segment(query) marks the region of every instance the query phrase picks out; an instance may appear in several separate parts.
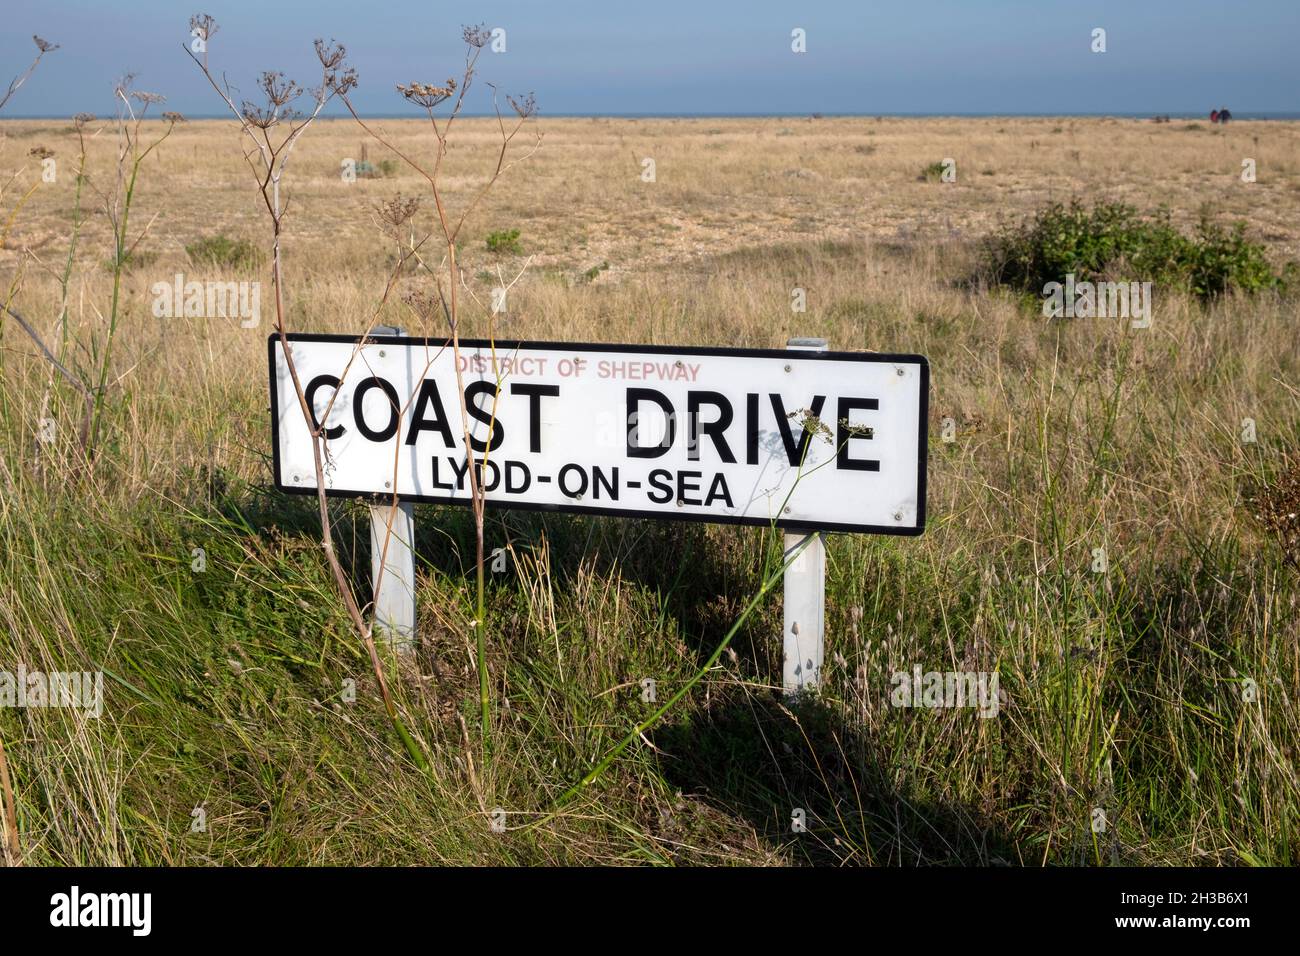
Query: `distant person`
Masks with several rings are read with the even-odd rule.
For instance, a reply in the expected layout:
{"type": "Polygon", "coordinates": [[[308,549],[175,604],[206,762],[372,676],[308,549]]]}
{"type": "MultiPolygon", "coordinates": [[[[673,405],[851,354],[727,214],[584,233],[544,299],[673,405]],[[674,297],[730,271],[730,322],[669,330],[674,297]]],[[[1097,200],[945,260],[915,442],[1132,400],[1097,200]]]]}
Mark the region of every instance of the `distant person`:
{"type": "Polygon", "coordinates": [[[1219,112],[1219,122],[1222,124],[1226,124],[1231,120],[1232,116],[1230,112],[1227,108],[1222,108],[1219,112]]]}
{"type": "Polygon", "coordinates": [[[1219,122],[1220,114],[1218,110],[1212,110],[1210,114],[1210,121],[1212,124],[1216,124],[1219,122]]]}

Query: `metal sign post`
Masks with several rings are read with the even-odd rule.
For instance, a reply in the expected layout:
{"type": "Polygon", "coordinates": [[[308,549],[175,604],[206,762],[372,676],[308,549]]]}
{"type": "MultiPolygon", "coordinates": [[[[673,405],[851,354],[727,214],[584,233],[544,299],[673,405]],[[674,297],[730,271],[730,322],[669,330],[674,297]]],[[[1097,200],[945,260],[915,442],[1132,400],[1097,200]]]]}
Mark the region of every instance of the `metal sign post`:
{"type": "Polygon", "coordinates": [[[395,508],[389,504],[370,504],[370,536],[374,627],[388,642],[401,652],[412,652],[415,648],[415,574],[413,544],[414,534],[413,505],[399,501],[395,508]],[[391,515],[391,535],[388,529],[391,515]]]}
{"type": "MultiPolygon", "coordinates": [[[[370,504],[370,537],[374,628],[392,646],[400,652],[411,653],[416,648],[415,624],[414,516],[412,503],[399,500],[395,507],[389,502],[370,504]]],[[[373,333],[381,335],[404,335],[404,329],[387,326],[376,326],[373,333]]]]}
{"type": "MultiPolygon", "coordinates": [[[[785,533],[783,556],[785,561],[810,538],[807,545],[787,569],[784,576],[783,689],[786,696],[815,691],[819,684],[824,652],[825,562],[824,538],[820,532],[807,533],[785,533]]],[[[790,338],[787,343],[787,349],[803,351],[827,351],[827,340],[815,338],[790,338]]]]}

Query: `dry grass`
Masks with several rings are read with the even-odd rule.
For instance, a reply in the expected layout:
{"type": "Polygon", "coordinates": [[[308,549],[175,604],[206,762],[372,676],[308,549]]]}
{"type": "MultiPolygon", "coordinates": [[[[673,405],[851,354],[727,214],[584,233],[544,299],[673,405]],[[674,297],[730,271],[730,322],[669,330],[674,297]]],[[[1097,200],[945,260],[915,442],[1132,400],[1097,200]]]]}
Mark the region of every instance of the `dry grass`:
{"type": "MultiPolygon", "coordinates": [[[[102,663],[130,683],[103,724],[77,729],[65,714],[1,715],[27,859],[34,862],[778,861],[1293,862],[1299,857],[1300,634],[1295,572],[1241,505],[1300,445],[1300,343],[1294,298],[1229,298],[1206,307],[1157,289],[1153,328],[1135,332],[1118,319],[1048,323],[1011,297],[968,286],[973,240],[1054,198],[1119,198],[1192,224],[1207,202],[1222,219],[1244,219],[1278,263],[1300,256],[1300,124],[1237,122],[1225,129],[1119,120],[543,120],[544,149],[494,191],[470,223],[461,266],[469,276],[516,264],[485,249],[487,233],[516,228],[535,266],[515,289],[499,334],[518,338],[779,346],[791,335],[824,335],[836,348],[923,352],[933,364],[930,530],[918,541],[836,538],[831,549],[825,703],[786,715],[760,687],[779,675],[778,608],[768,607],[655,745],[625,758],[584,804],[543,828],[494,836],[477,810],[456,714],[473,715],[466,576],[472,530],[458,512],[422,511],[421,664],[398,688],[436,766],[430,780],[411,772],[362,684],[354,712],[330,702],[340,674],[363,672],[310,541],[311,517],[260,489],[269,481],[265,343],[270,321],[153,319],[148,287],[181,271],[191,278],[256,279],[188,263],[184,246],[212,235],[266,242],[231,123],[181,126],[146,166],[134,222],[158,217],[141,249],[157,256],[129,272],[108,450],[90,474],[36,439],[49,374],[14,327],[4,326],[0,607],[19,659],[102,663]],[[888,672],[912,664],[999,670],[1011,701],[999,720],[885,707],[888,672]],[[956,158],[956,184],[917,181],[922,167],[956,158]],[[211,837],[187,837],[190,807],[207,800],[211,837]],[[214,556],[207,577],[189,574],[189,550],[201,544],[214,556]],[[789,834],[790,807],[809,809],[810,834],[789,834]],[[1108,575],[1088,572],[1097,546],[1110,554],[1108,575]],[[808,289],[808,313],[790,313],[794,286],[808,289]],[[1242,158],[1257,159],[1259,183],[1240,182],[1242,158]],[[1098,805],[1113,823],[1103,836],[1088,829],[1098,805]],[[939,443],[941,418],[956,420],[958,441],[939,443]],[[1238,439],[1244,417],[1259,424],[1255,445],[1238,439]],[[1243,677],[1262,688],[1258,704],[1243,703],[1243,677]],[[655,159],[657,182],[641,181],[641,158],[655,159]]],[[[688,676],[757,587],[761,532],[497,515],[488,547],[509,541],[519,558],[492,595],[499,759],[477,782],[492,800],[532,821],[641,714],[636,680],[688,676]]],[[[361,131],[331,120],[304,138],[289,175],[285,287],[296,331],[357,331],[371,316],[392,257],[372,207],[419,185],[408,173],[344,183],[340,162],[360,158],[361,131]]],[[[0,251],[0,273],[23,276],[15,304],[52,338],[71,206],[71,125],[10,120],[0,125],[0,168],[18,167],[36,145],[55,150],[61,179],[34,192],[0,251]]],[[[70,291],[74,328],[87,344],[110,287],[108,222],[92,209],[70,291]]],[[[499,139],[487,121],[469,120],[451,149],[445,181],[459,205],[499,139]]],[[[406,148],[429,152],[434,138],[413,123],[382,122],[406,148]]],[[[111,129],[91,142],[90,174],[109,175],[111,129]]],[[[394,296],[382,320],[425,332],[394,296]]]]}

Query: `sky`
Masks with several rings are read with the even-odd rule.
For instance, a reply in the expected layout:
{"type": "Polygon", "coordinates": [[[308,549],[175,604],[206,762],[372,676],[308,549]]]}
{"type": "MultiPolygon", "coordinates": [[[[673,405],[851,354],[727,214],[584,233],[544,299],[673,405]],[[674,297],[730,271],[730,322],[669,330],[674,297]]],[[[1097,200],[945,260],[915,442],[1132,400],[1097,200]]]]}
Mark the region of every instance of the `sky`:
{"type": "Polygon", "coordinates": [[[482,54],[477,93],[466,102],[471,113],[491,108],[484,80],[510,93],[534,92],[542,114],[626,114],[1201,113],[1226,105],[1236,114],[1300,113],[1300,0],[801,0],[517,0],[510,2],[423,0],[193,0],[194,6],[174,0],[0,0],[0,84],[25,69],[36,51],[32,33],[60,44],[5,109],[5,116],[69,116],[78,112],[111,113],[114,80],[126,71],[138,74],[135,88],[166,95],[167,107],[194,117],[217,114],[220,104],[185,51],[190,12],[210,12],[221,27],[210,43],[209,62],[249,99],[260,71],[277,69],[306,84],[314,81],[313,38],[343,41],[361,78],[352,100],[364,114],[403,115],[411,111],[394,90],[396,82],[443,82],[463,65],[462,24],[504,29],[505,51],[482,54]],[[807,52],[792,52],[792,30],[804,30],[807,52]],[[1097,28],[1105,30],[1105,53],[1092,52],[1097,28]]]}

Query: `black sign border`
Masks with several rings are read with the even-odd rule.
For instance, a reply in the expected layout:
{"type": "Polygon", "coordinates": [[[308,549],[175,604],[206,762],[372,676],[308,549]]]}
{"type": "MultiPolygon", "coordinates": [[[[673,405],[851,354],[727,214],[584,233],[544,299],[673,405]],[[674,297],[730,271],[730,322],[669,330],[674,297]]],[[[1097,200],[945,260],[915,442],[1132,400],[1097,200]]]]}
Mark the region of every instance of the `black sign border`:
{"type": "MultiPolygon", "coordinates": [[[[904,527],[830,522],[810,523],[786,519],[765,519],[588,506],[522,502],[508,505],[496,500],[489,501],[489,508],[554,513],[564,513],[777,528],[788,531],[878,534],[912,537],[920,536],[925,530],[928,450],[929,362],[923,355],[900,353],[821,351],[794,349],[766,349],[601,343],[463,339],[458,343],[462,349],[496,349],[497,353],[522,349],[551,351],[628,352],[661,355],[688,356],[692,355],[878,363],[905,363],[921,367],[918,450],[917,524],[904,527]]],[[[275,368],[275,347],[282,337],[289,342],[365,343],[450,348],[451,339],[380,334],[358,335],[320,333],[273,333],[268,338],[267,350],[272,431],[273,477],[275,489],[287,494],[316,495],[318,490],[282,484],[278,427],[279,415],[275,368]]],[[[402,502],[469,507],[470,500],[422,495],[400,495],[402,502]]],[[[327,497],[391,501],[393,494],[326,489],[327,497]]]]}

